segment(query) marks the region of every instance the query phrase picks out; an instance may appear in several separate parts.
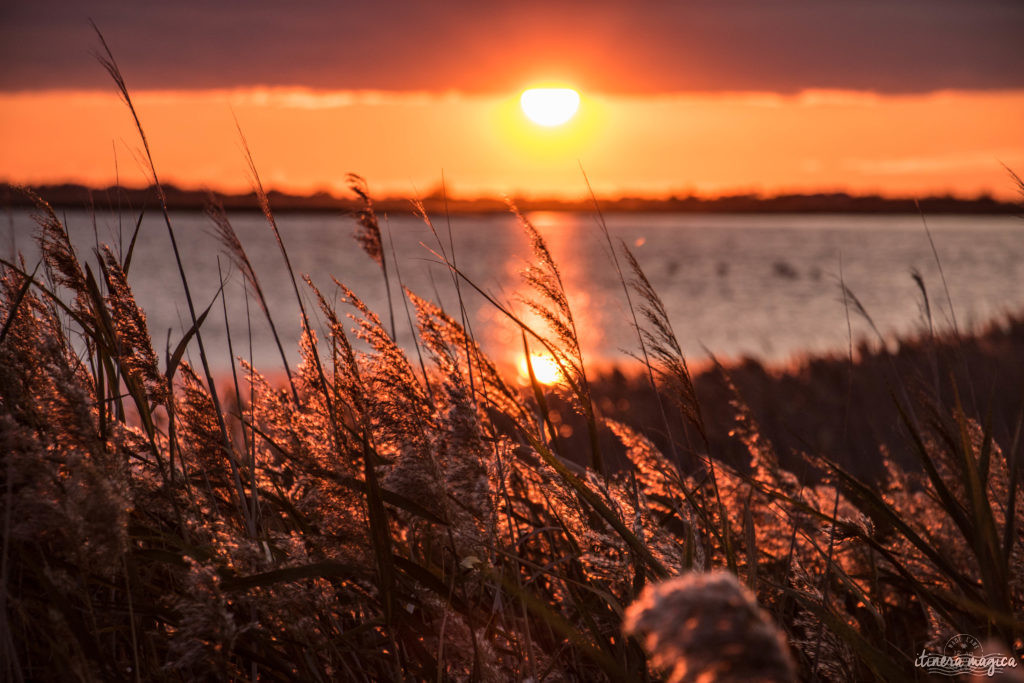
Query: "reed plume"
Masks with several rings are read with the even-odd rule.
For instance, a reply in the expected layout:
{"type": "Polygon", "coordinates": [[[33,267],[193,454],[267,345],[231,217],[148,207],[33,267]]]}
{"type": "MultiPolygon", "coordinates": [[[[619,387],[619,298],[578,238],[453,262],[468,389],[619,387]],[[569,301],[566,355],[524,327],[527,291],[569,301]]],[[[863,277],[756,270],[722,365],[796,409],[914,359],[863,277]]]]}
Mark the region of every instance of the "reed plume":
{"type": "Polygon", "coordinates": [[[643,634],[645,646],[650,652],[654,666],[668,671],[670,683],[708,680],[781,682],[796,681],[796,673],[783,635],[749,592],[730,573],[718,571],[705,574],[692,574],[649,587],[627,611],[623,627],[627,634],[643,634]]]}

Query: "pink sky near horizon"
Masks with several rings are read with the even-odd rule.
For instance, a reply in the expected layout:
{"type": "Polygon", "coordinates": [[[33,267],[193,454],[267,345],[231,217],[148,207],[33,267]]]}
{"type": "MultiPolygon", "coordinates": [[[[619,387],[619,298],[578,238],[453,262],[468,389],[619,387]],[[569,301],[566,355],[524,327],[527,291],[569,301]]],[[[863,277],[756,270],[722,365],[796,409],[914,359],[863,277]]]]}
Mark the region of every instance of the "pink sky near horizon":
{"type": "MultiPolygon", "coordinates": [[[[883,94],[855,91],[676,93],[618,95],[582,92],[582,105],[576,117],[564,126],[546,130],[527,121],[518,107],[518,90],[501,95],[427,92],[326,91],[259,87],[212,90],[136,91],[132,96],[147,133],[161,180],[185,187],[205,186],[235,192],[251,188],[233,114],[247,138],[265,186],[301,194],[322,190],[344,194],[346,173],[364,175],[375,193],[414,197],[428,194],[438,186],[443,171],[450,193],[465,196],[512,194],[577,197],[587,192],[579,167],[583,165],[595,190],[603,196],[841,191],[899,196],[991,194],[1009,200],[1017,193],[1003,165],[1020,170],[1024,165],[1024,90],[939,91],[925,94],[883,94]]],[[[126,107],[112,90],[53,90],[0,93],[0,180],[26,184],[76,182],[97,186],[146,183],[138,158],[141,147],[126,107]]]]}

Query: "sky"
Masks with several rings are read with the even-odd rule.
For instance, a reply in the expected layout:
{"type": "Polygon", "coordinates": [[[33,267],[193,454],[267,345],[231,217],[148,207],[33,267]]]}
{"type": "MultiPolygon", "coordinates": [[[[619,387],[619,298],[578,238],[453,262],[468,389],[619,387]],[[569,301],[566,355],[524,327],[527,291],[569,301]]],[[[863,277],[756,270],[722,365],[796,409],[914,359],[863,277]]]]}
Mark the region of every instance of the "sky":
{"type": "Polygon", "coordinates": [[[188,187],[245,190],[249,184],[235,119],[248,140],[265,184],[288,191],[343,191],[346,173],[358,172],[379,192],[409,196],[431,193],[443,177],[453,194],[582,195],[581,165],[599,193],[643,195],[843,191],[903,195],[991,193],[1008,199],[1015,192],[1003,165],[1024,169],[1024,3],[1014,0],[924,0],[839,2],[692,0],[631,2],[270,2],[6,2],[0,16],[0,179],[22,183],[70,182],[143,184],[138,138],[106,72],[92,55],[100,46],[89,20],[99,26],[124,73],[164,180],[188,187]],[[517,104],[523,88],[550,83],[573,87],[581,93],[580,110],[565,126],[547,129],[528,121],[517,104]]]}

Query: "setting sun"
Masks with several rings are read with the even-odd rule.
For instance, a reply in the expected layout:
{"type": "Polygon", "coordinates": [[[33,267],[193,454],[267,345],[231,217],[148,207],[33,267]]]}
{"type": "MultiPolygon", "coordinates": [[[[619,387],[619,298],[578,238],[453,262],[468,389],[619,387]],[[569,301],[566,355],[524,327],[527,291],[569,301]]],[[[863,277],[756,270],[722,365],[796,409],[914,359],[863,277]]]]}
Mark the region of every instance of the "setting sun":
{"type": "Polygon", "coordinates": [[[521,107],[525,115],[532,121],[540,125],[549,127],[563,124],[574,116],[580,104],[580,96],[575,90],[568,88],[534,88],[523,91],[520,101],[521,107]]]}

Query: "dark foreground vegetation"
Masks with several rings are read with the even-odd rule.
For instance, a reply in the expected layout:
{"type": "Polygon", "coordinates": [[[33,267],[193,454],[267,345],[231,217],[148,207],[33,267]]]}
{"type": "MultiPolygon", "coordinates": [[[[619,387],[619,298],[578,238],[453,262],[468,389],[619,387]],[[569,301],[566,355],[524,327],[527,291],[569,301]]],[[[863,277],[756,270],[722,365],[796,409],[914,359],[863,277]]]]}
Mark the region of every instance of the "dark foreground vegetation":
{"type": "MultiPolygon", "coordinates": [[[[303,324],[302,361],[278,387],[242,360],[228,385],[214,383],[201,333],[236,302],[183,285],[192,328],[165,350],[154,347],[131,291],[131,249],[76,255],[61,220],[36,197],[42,263],[3,263],[0,314],[0,483],[3,501],[1,662],[8,680],[794,680],[904,680],[923,676],[914,659],[959,632],[975,635],[989,652],[1020,655],[1024,604],[1024,504],[1020,485],[1021,321],[972,338],[922,336],[893,355],[865,350],[857,358],[815,361],[785,375],[748,364],[692,376],[656,294],[625,245],[611,245],[638,332],[638,378],[589,376],[559,274],[539,233],[521,219],[534,248],[526,304],[545,321],[544,330],[522,326],[524,353],[542,352],[558,360],[564,377],[554,389],[533,381],[526,393],[509,385],[459,322],[462,311],[444,311],[397,283],[366,187],[355,177],[362,247],[398,285],[384,322],[344,285],[312,282],[292,272],[303,324]],[[417,329],[417,347],[407,351],[393,343],[395,319],[417,329]],[[364,346],[353,348],[350,323],[364,346]]],[[[210,206],[211,221],[253,299],[262,302],[261,284],[223,210],[210,206]]],[[[463,293],[472,289],[439,235],[435,249],[463,293]]],[[[256,192],[290,273],[287,252],[253,166],[256,192]]],[[[232,356],[246,357],[247,336],[234,329],[232,356]]],[[[864,315],[853,292],[844,292],[852,315],[864,315]]],[[[119,71],[105,62],[130,105],[119,71]]]]}
{"type": "MultiPolygon", "coordinates": [[[[306,283],[318,305],[322,343],[307,325],[302,362],[284,386],[272,386],[243,361],[240,376],[214,393],[206,370],[183,361],[185,351],[202,359],[201,326],[228,303],[221,294],[174,349],[157,353],[129,289],[130,255],[103,250],[87,263],[77,257],[59,220],[39,203],[41,267],[5,263],[0,346],[0,471],[4,493],[4,659],[10,679],[192,679],[196,677],[286,679],[632,679],[685,669],[738,677],[894,680],[914,676],[914,656],[960,631],[1019,649],[1023,600],[1019,471],[1023,323],[1015,319],[973,337],[921,337],[892,352],[861,349],[856,359],[810,360],[781,372],[751,362],[690,375],[657,298],[625,250],[647,360],[633,376],[614,373],[588,381],[558,274],[539,235],[523,220],[534,243],[533,304],[551,329],[523,331],[524,346],[554,355],[565,369],[561,385],[522,392],[509,386],[454,317],[408,291],[397,312],[415,319],[420,348],[408,355],[352,291],[334,302],[306,283]],[[353,351],[338,305],[349,309],[370,352],[353,351]],[[684,577],[648,593],[643,589],[671,577],[684,577]]],[[[216,226],[257,298],[261,290],[224,213],[212,210],[216,226]]],[[[386,264],[370,210],[363,214],[365,247],[386,264]]]]}
{"type": "MultiPolygon", "coordinates": [[[[998,442],[1012,443],[1024,378],[1024,319],[1014,316],[967,335],[925,333],[913,338],[859,343],[853,366],[847,355],[798,358],[786,365],[765,365],[753,359],[731,361],[726,371],[704,363],[694,373],[693,381],[716,458],[743,469],[750,456],[744,443],[732,437],[737,395],[747,405],[784,466],[798,473],[815,471],[804,464],[800,452],[823,453],[852,473],[872,482],[885,472],[878,450],[883,449],[903,467],[915,467],[915,460],[906,458],[906,428],[895,411],[894,394],[912,406],[921,397],[950,407],[958,396],[972,414],[981,415],[993,410],[998,442]]],[[[628,423],[645,434],[664,452],[671,448],[654,394],[644,373],[615,371],[598,374],[593,390],[604,415],[628,423]]],[[[672,441],[686,443],[686,424],[679,412],[668,414],[672,441]]],[[[560,416],[573,413],[556,398],[551,401],[560,416]]],[[[575,428],[572,437],[577,452],[583,445],[575,428]]],[[[610,438],[606,447],[618,453],[615,442],[610,438]]]]}

